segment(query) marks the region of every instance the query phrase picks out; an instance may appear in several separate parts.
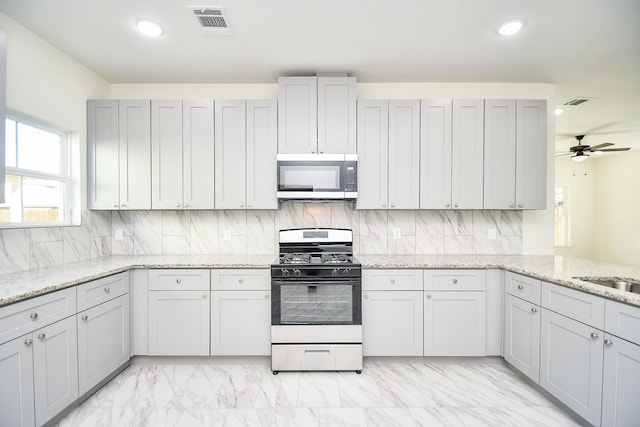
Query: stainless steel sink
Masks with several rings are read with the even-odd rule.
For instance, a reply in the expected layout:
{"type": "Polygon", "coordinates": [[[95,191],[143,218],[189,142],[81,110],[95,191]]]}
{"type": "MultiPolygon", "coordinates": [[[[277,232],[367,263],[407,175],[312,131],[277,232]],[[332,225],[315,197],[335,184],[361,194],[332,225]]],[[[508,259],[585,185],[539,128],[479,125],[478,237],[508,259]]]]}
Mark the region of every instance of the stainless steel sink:
{"type": "Polygon", "coordinates": [[[596,278],[574,277],[576,279],[599,285],[634,293],[640,294],[640,283],[635,282],[616,278],[596,278]]]}

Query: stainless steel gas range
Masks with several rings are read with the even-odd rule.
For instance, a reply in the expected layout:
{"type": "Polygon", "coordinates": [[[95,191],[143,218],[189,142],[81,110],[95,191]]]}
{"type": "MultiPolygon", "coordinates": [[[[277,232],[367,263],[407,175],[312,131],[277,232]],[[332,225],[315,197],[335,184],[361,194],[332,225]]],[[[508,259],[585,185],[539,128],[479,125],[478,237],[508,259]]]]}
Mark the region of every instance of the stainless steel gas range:
{"type": "Polygon", "coordinates": [[[353,240],[352,231],[345,229],[312,228],[281,230],[279,234],[280,258],[271,266],[272,310],[271,340],[272,344],[272,370],[275,375],[280,371],[341,370],[353,370],[360,374],[362,367],[361,266],[353,256],[352,244],[353,240]]]}

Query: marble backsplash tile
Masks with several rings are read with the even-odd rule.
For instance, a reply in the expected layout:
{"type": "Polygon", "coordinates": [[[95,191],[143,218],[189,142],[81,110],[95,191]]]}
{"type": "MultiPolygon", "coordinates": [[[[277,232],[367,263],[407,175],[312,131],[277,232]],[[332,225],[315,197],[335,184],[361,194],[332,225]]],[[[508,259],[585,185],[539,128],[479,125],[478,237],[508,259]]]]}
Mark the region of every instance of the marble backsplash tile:
{"type": "Polygon", "coordinates": [[[0,230],[0,274],[2,274],[114,254],[122,255],[145,254],[253,254],[278,252],[278,229],[312,227],[352,228],[354,234],[354,251],[358,254],[520,254],[522,250],[522,213],[518,211],[470,211],[356,210],[353,202],[283,202],[278,210],[214,211],[84,211],[82,225],[77,227],[26,228],[0,230]]]}

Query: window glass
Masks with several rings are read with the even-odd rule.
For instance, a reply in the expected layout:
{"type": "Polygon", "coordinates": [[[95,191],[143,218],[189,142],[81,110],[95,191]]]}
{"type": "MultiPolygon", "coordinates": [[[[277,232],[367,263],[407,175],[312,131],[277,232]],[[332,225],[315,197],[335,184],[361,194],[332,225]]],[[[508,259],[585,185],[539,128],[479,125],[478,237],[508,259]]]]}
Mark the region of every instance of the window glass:
{"type": "Polygon", "coordinates": [[[18,167],[22,169],[28,169],[47,173],[60,174],[60,162],[61,158],[60,145],[60,135],[45,131],[22,123],[18,123],[17,130],[18,167]]]}
{"type": "Polygon", "coordinates": [[[569,208],[568,203],[568,186],[555,187],[555,200],[554,204],[555,224],[554,236],[555,246],[570,246],[569,208]]]}
{"type": "Polygon", "coordinates": [[[16,122],[10,119],[6,119],[5,138],[5,162],[6,166],[17,167],[16,159],[16,122]]]}

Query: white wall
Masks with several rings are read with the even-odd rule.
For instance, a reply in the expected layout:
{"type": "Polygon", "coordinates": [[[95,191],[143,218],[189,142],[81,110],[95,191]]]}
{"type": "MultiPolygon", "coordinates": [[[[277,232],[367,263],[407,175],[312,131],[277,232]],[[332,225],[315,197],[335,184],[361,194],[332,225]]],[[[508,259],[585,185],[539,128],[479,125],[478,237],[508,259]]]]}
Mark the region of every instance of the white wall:
{"type": "MultiPolygon", "coordinates": [[[[81,160],[86,159],[86,100],[93,98],[105,98],[109,96],[109,83],[105,80],[63,52],[54,47],[4,14],[0,12],[0,26],[7,31],[7,110],[33,117],[72,133],[73,142],[81,160]]],[[[86,162],[82,161],[79,165],[80,169],[79,193],[82,195],[83,205],[86,198],[86,162]]]]}
{"type": "MultiPolygon", "coordinates": [[[[522,254],[553,254],[553,201],[554,165],[553,161],[555,120],[553,113],[555,102],[555,86],[550,84],[522,83],[359,83],[357,89],[357,98],[362,99],[401,99],[446,98],[543,99],[548,100],[548,169],[547,184],[548,192],[547,209],[543,211],[527,211],[523,213],[522,254]]],[[[277,95],[277,83],[271,84],[229,84],[225,85],[213,84],[112,84],[111,89],[111,99],[177,99],[202,98],[235,99],[275,99],[277,95]]]]}
{"type": "Polygon", "coordinates": [[[556,247],[555,252],[558,255],[589,259],[593,259],[593,253],[595,193],[594,189],[595,175],[594,163],[590,159],[581,163],[573,162],[568,156],[555,159],[556,167],[555,185],[568,187],[568,200],[570,239],[570,245],[565,247],[556,247]]]}
{"type": "Polygon", "coordinates": [[[624,153],[619,153],[594,160],[594,190],[595,194],[594,213],[593,258],[600,261],[640,267],[640,149],[624,153]]]}

